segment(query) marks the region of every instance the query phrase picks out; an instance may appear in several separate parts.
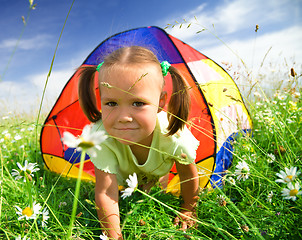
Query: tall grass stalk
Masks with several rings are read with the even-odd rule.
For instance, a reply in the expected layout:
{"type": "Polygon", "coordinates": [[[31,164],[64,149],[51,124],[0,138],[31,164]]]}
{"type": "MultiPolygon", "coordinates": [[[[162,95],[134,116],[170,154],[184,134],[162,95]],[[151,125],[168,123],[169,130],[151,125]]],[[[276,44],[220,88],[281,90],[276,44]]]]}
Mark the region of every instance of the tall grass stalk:
{"type": "Polygon", "coordinates": [[[79,171],[77,180],[76,185],[74,197],[72,211],[70,221],[70,223],[67,235],[67,239],[71,239],[70,238],[72,234],[72,231],[75,219],[79,197],[81,182],[83,170],[84,165],[85,157],[86,154],[84,150],[83,150],[81,154],[80,164],[79,167],[79,171]]]}
{"type": "MultiPolygon", "coordinates": [[[[49,71],[47,75],[42,94],[39,108],[37,116],[36,125],[37,127],[39,123],[39,122],[44,99],[47,85],[49,80],[49,78],[51,74],[54,62],[56,55],[57,50],[63,33],[68,18],[72,8],[75,1],[76,0],[73,0],[67,15],[64,22],[60,35],[58,39],[54,53],[52,59],[50,66],[49,71]]],[[[38,143],[38,133],[37,129],[38,129],[36,126],[36,143],[38,143]]]]}

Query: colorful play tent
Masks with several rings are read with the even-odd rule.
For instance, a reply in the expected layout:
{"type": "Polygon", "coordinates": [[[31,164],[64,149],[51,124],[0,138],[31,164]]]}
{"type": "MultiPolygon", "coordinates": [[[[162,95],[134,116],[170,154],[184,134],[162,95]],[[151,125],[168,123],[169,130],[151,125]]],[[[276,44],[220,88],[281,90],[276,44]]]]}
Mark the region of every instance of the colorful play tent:
{"type": "MultiPolygon", "coordinates": [[[[155,53],[160,61],[166,60],[181,71],[190,86],[191,106],[187,127],[200,142],[196,160],[200,174],[200,188],[219,185],[224,171],[231,165],[232,157],[232,142],[235,135],[239,132],[245,132],[251,129],[251,120],[244,104],[238,88],[228,73],[212,60],[178,39],[168,34],[163,30],[157,27],[144,27],[122,32],[108,38],[95,48],[82,65],[96,65],[103,61],[105,55],[121,47],[134,45],[147,47],[155,53]]],[[[61,139],[64,131],[68,131],[75,135],[80,135],[84,126],[90,123],[79,106],[78,91],[78,74],[76,71],[66,84],[60,95],[45,121],[41,134],[41,150],[45,164],[49,170],[71,177],[78,177],[79,153],[73,149],[69,149],[63,143],[61,139]]],[[[179,191],[179,180],[175,166],[171,170],[168,187],[168,191],[175,193],[179,191]]],[[[87,154],[86,156],[82,178],[94,181],[94,168],[87,154]]],[[[171,79],[169,73],[165,78],[168,97],[172,87],[171,79]]],[[[99,94],[96,79],[95,86],[96,94],[99,94]]]]}

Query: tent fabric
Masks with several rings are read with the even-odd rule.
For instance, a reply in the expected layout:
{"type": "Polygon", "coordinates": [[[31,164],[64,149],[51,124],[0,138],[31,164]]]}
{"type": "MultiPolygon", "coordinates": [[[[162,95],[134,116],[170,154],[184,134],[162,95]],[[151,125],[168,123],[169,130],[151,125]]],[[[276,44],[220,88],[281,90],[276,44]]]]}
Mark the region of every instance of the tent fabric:
{"type": "MultiPolygon", "coordinates": [[[[104,60],[105,56],[118,48],[135,45],[145,47],[153,51],[160,61],[167,61],[173,66],[179,69],[185,78],[189,86],[191,99],[191,106],[187,126],[196,138],[201,142],[197,152],[196,162],[200,175],[200,188],[219,185],[224,171],[232,164],[232,140],[236,133],[243,131],[250,131],[252,124],[248,111],[245,106],[238,88],[227,72],[212,60],[180,40],[168,34],[164,30],[157,27],[145,27],[130,30],[111,36],[98,45],[81,65],[97,65],[104,60]]],[[[68,149],[63,143],[61,139],[64,131],[68,131],[75,135],[80,135],[83,127],[90,123],[79,106],[78,93],[78,72],[75,72],[66,84],[44,123],[41,133],[41,149],[45,165],[52,171],[71,177],[78,177],[79,153],[74,149],[68,149]]],[[[172,167],[169,179],[168,191],[179,195],[179,180],[175,166],[172,167]]],[[[93,165],[87,155],[85,159],[83,179],[95,181],[93,165]]],[[[168,94],[168,101],[171,94],[172,84],[171,78],[168,74],[165,78],[166,83],[165,88],[168,94]]],[[[96,76],[95,83],[96,94],[99,94],[96,76]]],[[[98,98],[96,103],[100,108],[100,102],[98,98]]]]}

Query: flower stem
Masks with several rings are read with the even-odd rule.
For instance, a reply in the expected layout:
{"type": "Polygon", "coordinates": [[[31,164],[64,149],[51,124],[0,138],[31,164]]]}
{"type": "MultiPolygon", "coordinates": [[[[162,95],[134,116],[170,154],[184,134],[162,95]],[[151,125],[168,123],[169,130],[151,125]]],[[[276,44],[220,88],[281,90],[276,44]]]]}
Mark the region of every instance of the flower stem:
{"type": "Polygon", "coordinates": [[[85,154],[85,150],[83,150],[81,154],[79,170],[78,176],[76,184],[75,192],[74,196],[73,207],[71,216],[70,223],[66,239],[70,239],[70,238],[72,234],[73,225],[75,220],[76,213],[78,201],[79,193],[80,192],[81,178],[83,170],[84,163],[86,152],[85,154]]]}
{"type": "Polygon", "coordinates": [[[26,186],[28,193],[29,201],[30,209],[33,209],[33,205],[32,190],[32,186],[29,179],[28,175],[27,175],[25,171],[26,185],[26,186]]]}

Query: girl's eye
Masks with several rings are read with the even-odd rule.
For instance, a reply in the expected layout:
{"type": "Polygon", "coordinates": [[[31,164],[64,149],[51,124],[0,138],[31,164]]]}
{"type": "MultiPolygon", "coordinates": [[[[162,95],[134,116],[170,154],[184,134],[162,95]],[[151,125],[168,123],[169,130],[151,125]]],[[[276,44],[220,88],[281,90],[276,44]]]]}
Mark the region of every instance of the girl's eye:
{"type": "Polygon", "coordinates": [[[144,106],[146,104],[143,102],[135,102],[134,101],[133,106],[138,107],[144,106]]]}
{"type": "Polygon", "coordinates": [[[117,103],[115,102],[108,102],[104,105],[106,105],[110,107],[118,106],[117,105],[117,103]]]}

